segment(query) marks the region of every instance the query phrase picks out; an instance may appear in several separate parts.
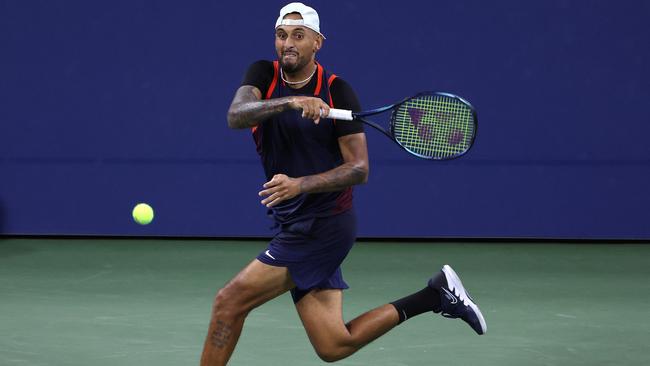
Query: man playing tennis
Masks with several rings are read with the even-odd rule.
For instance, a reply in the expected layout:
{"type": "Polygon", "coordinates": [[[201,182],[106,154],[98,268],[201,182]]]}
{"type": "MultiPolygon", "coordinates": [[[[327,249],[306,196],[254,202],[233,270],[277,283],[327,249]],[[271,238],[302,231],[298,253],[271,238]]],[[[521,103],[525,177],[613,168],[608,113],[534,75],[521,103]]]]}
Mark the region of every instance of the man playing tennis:
{"type": "Polygon", "coordinates": [[[251,129],[268,180],[259,193],[279,227],[279,232],[264,251],[221,289],[216,296],[201,361],[202,366],[226,365],[238,340],[247,314],[258,306],[290,290],[296,308],[316,353],[324,360],[330,362],[345,358],[410,317],[426,312],[442,312],[446,317],[462,318],[480,335],[487,330],[479,309],[466,292],[454,271],[447,265],[430,280],[423,290],[365,313],[347,323],[342,320],[342,290],[348,288],[343,279],[340,267],[352,246],[356,236],[356,220],[352,205],[352,186],[366,182],[369,168],[365,134],[360,122],[337,122],[326,118],[330,107],[361,110],[356,95],[347,82],[324,69],[314,58],[325,38],[320,32],[318,15],[314,9],[301,3],[291,3],[281,9],[275,28],[275,44],[278,61],[257,61],[250,66],[241,87],[237,90],[228,113],[228,123],[231,128],[251,129]]]}

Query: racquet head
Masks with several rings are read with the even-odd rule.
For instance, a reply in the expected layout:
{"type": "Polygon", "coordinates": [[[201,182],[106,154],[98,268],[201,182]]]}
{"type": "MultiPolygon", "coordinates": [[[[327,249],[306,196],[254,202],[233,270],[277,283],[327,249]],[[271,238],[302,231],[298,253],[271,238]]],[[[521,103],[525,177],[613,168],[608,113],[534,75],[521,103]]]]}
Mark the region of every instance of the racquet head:
{"type": "Polygon", "coordinates": [[[477,118],[475,110],[468,102],[457,96],[451,94],[431,92],[427,93],[421,93],[402,102],[394,108],[390,123],[390,132],[393,138],[405,149],[418,157],[439,160],[447,160],[461,156],[467,152],[473,144],[477,127],[477,118]]]}

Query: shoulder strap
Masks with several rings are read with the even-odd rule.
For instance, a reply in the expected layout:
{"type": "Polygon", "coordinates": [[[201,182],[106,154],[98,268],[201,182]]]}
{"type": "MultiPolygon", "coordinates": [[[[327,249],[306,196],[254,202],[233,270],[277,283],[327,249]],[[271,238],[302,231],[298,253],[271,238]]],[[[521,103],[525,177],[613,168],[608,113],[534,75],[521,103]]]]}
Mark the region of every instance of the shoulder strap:
{"type": "MultiPolygon", "coordinates": [[[[270,99],[276,87],[278,82],[279,72],[279,63],[277,60],[273,62],[274,73],[272,81],[264,97],[264,99],[270,99]]],[[[257,130],[258,126],[251,127],[251,131],[255,134],[256,130],[257,130]]]]}
{"type": "Polygon", "coordinates": [[[265,96],[265,99],[270,99],[276,87],[278,82],[279,72],[279,63],[277,60],[273,62],[274,72],[273,78],[265,96]]]}
{"type": "Polygon", "coordinates": [[[317,84],[314,92],[314,96],[316,96],[320,95],[321,88],[322,86],[323,72],[323,68],[318,62],[317,65],[317,84]]]}
{"type": "Polygon", "coordinates": [[[329,78],[328,79],[327,83],[329,99],[329,103],[330,107],[334,107],[334,106],[331,93],[331,86],[333,82],[337,77],[335,74],[331,74],[329,78]]]}
{"type": "MultiPolygon", "coordinates": [[[[264,97],[264,99],[270,99],[276,87],[278,81],[279,69],[279,64],[277,60],[273,62],[273,66],[274,72],[272,81],[264,97]]],[[[255,134],[259,126],[255,126],[251,128],[252,133],[255,134]]]]}

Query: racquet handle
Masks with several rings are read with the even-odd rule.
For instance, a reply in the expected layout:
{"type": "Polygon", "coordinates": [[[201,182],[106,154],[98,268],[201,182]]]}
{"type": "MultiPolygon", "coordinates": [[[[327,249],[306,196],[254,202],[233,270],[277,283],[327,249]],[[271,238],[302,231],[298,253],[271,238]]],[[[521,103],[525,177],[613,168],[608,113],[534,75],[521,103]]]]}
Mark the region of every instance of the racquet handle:
{"type": "Polygon", "coordinates": [[[353,120],[352,111],[348,110],[340,109],[330,108],[327,118],[331,119],[346,120],[350,121],[353,120]]]}

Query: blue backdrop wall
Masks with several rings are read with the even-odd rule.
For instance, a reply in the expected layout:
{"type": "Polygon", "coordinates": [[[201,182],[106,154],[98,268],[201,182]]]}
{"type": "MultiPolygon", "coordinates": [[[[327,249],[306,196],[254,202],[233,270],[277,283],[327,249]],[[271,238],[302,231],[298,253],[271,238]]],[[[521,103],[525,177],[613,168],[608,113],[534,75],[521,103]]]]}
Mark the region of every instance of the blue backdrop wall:
{"type": "MultiPolygon", "coordinates": [[[[371,160],[370,183],[355,190],[361,237],[650,238],[648,218],[650,175],[650,118],[646,112],[650,94],[649,2],[644,0],[608,1],[567,0],[431,1],[379,1],[372,2],[311,1],[321,14],[321,29],[328,38],[318,60],[354,86],[365,108],[381,106],[421,90],[449,91],[467,97],[479,111],[479,132],[475,147],[465,158],[445,163],[422,162],[403,152],[375,131],[367,130],[371,160]]],[[[265,180],[249,132],[228,130],[224,116],[247,66],[257,59],[274,59],[273,24],[283,2],[153,1],[0,1],[0,234],[176,235],[187,236],[269,236],[270,224],[256,194],[265,180]],[[155,222],[144,227],[134,224],[129,213],[135,203],[145,201],[156,208],[155,222]]]]}

